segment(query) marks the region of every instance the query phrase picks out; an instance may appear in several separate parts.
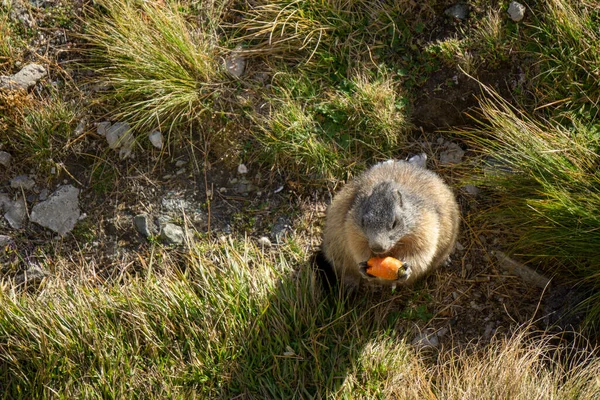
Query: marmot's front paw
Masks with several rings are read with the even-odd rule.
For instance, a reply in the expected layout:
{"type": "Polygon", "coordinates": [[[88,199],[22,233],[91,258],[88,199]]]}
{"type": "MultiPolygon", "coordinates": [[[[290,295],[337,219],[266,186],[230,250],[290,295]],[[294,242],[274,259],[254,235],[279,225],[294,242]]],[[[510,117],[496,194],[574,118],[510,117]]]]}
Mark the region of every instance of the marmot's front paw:
{"type": "Polygon", "coordinates": [[[410,264],[406,262],[403,262],[403,267],[399,272],[398,282],[404,282],[408,281],[412,274],[412,270],[410,264]]]}

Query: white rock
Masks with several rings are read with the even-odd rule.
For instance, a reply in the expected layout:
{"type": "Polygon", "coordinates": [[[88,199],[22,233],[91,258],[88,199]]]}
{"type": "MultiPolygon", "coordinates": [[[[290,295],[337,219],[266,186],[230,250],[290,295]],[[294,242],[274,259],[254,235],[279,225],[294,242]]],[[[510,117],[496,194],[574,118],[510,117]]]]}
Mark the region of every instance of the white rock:
{"type": "Polygon", "coordinates": [[[517,22],[521,21],[524,17],[526,11],[526,7],[518,2],[514,1],[512,1],[509,5],[507,12],[512,20],[516,22],[517,22]]]}
{"type": "Polygon", "coordinates": [[[119,155],[121,159],[128,158],[131,154],[134,140],[129,123],[116,122],[106,130],[106,139],[110,148],[115,150],[119,148],[119,155]]]}
{"type": "Polygon", "coordinates": [[[80,211],[78,201],[79,190],[71,185],[65,185],[56,190],[47,200],[39,203],[32,208],[31,217],[31,221],[51,230],[63,236],[70,232],[74,227],[80,216],[80,211]]]}
{"type": "Polygon", "coordinates": [[[162,149],[163,145],[163,137],[161,132],[157,130],[149,134],[149,139],[153,146],[159,149],[162,149]]]}
{"type": "Polygon", "coordinates": [[[262,246],[263,247],[271,247],[272,245],[272,244],[269,238],[265,236],[258,238],[258,244],[262,246]]]}
{"type": "Polygon", "coordinates": [[[244,165],[246,164],[239,164],[237,170],[238,173],[241,174],[247,174],[248,172],[248,168],[244,165]]]}
{"type": "Polygon", "coordinates": [[[3,250],[4,247],[12,243],[13,241],[12,237],[5,235],[0,235],[0,250],[3,250]]]}
{"type": "Polygon", "coordinates": [[[185,238],[185,234],[182,228],[176,225],[171,223],[166,223],[168,224],[163,225],[161,229],[160,236],[166,243],[179,245],[183,243],[185,238]]]}
{"type": "Polygon", "coordinates": [[[33,86],[48,73],[42,65],[32,63],[25,66],[17,73],[10,76],[0,76],[0,89],[4,88],[11,89],[28,89],[33,86]]]}
{"type": "Polygon", "coordinates": [[[10,164],[12,157],[10,154],[4,151],[0,151],[0,164],[6,167],[7,169],[10,165],[10,164]]]}
{"type": "Polygon", "coordinates": [[[226,58],[225,63],[225,67],[228,73],[234,77],[239,79],[243,75],[245,68],[246,64],[246,60],[240,55],[241,47],[238,47],[232,51],[230,55],[226,58]]]}
{"type": "Polygon", "coordinates": [[[86,121],[85,119],[81,119],[74,131],[75,136],[79,136],[83,134],[85,130],[86,126],[86,121]]]}
{"type": "Polygon", "coordinates": [[[420,153],[422,154],[415,155],[409,158],[408,161],[409,163],[414,164],[420,167],[425,169],[426,168],[427,156],[425,153],[420,153]]]}
{"type": "Polygon", "coordinates": [[[18,200],[13,202],[9,206],[4,208],[7,210],[4,216],[8,223],[14,229],[21,229],[26,220],[27,214],[26,209],[26,205],[24,200],[18,200]]]}

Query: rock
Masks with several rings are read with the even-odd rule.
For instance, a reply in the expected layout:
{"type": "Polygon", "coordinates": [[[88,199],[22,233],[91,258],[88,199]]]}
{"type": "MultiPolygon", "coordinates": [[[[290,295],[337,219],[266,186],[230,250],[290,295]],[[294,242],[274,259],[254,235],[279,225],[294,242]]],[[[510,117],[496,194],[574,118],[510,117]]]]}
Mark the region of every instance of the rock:
{"type": "Polygon", "coordinates": [[[180,168],[186,165],[189,162],[186,160],[177,160],[175,164],[176,169],[177,168],[180,168]]]}
{"type": "Polygon", "coordinates": [[[85,130],[87,123],[85,119],[81,119],[83,120],[80,120],[74,131],[74,135],[77,136],[78,136],[82,135],[85,131],[85,130]]]}
{"type": "Polygon", "coordinates": [[[408,161],[409,163],[414,164],[422,168],[426,169],[426,167],[427,155],[424,153],[420,153],[422,154],[415,155],[409,158],[408,161]]]}
{"type": "Polygon", "coordinates": [[[243,175],[248,173],[248,168],[243,164],[239,164],[237,170],[238,173],[243,175]]]}
{"type": "Polygon", "coordinates": [[[271,232],[273,237],[274,237],[277,244],[280,244],[283,240],[285,236],[290,229],[289,220],[284,217],[280,217],[277,221],[272,228],[271,232]]]}
{"type": "Polygon", "coordinates": [[[272,245],[272,244],[268,237],[264,236],[258,239],[258,244],[263,247],[271,247],[272,245]]]}
{"type": "Polygon", "coordinates": [[[463,3],[457,3],[447,8],[444,12],[447,16],[460,20],[465,20],[468,16],[470,10],[468,5],[463,3]]]}
{"type": "Polygon", "coordinates": [[[169,244],[174,244],[178,245],[183,244],[185,238],[185,234],[182,228],[174,224],[170,223],[167,223],[161,227],[160,238],[165,242],[169,244]]]}
{"type": "Polygon", "coordinates": [[[0,250],[1,250],[10,244],[14,242],[13,241],[12,237],[5,235],[0,235],[0,250]]]}
{"type": "Polygon", "coordinates": [[[105,137],[107,141],[110,148],[115,150],[119,149],[119,155],[121,159],[127,158],[131,155],[134,139],[131,133],[131,129],[129,123],[116,122],[107,129],[105,137]]]}
{"type": "Polygon", "coordinates": [[[107,121],[105,121],[96,124],[97,134],[101,136],[106,136],[106,134],[111,125],[111,123],[107,121]]]}
{"type": "Polygon", "coordinates": [[[235,78],[239,78],[244,74],[246,64],[246,60],[242,57],[240,53],[242,48],[238,46],[237,48],[232,51],[230,55],[226,58],[225,63],[225,67],[228,73],[235,78]]]}
{"type": "Polygon", "coordinates": [[[153,132],[148,135],[150,141],[153,146],[159,149],[162,149],[163,145],[163,137],[161,132],[157,130],[153,132]]]}
{"type": "Polygon", "coordinates": [[[467,185],[463,187],[463,190],[470,195],[475,197],[479,195],[480,191],[476,186],[472,185],[467,185]]]}
{"type": "Polygon", "coordinates": [[[457,164],[461,162],[463,157],[465,153],[458,144],[451,142],[447,142],[445,145],[445,150],[440,153],[440,164],[457,164]]]}
{"type": "Polygon", "coordinates": [[[46,69],[41,65],[32,63],[24,67],[17,73],[11,76],[0,76],[0,89],[28,89],[35,85],[40,79],[44,77],[47,73],[46,69]]]}
{"type": "Polygon", "coordinates": [[[44,189],[43,188],[39,194],[38,199],[40,201],[44,201],[48,198],[49,190],[45,188],[44,189]]]}
{"type": "Polygon", "coordinates": [[[49,275],[37,265],[32,265],[24,272],[20,274],[15,277],[15,282],[17,285],[28,284],[39,284],[44,278],[49,275]]]}
{"type": "Polygon", "coordinates": [[[78,201],[79,190],[71,185],[65,185],[56,190],[47,200],[39,203],[32,208],[31,217],[31,221],[51,230],[63,236],[70,232],[74,227],[80,216],[80,211],[78,201]]]}
{"type": "Polygon", "coordinates": [[[182,198],[163,198],[161,202],[162,206],[167,212],[179,214],[185,211],[189,211],[192,207],[192,206],[186,199],[182,198]]]}
{"type": "Polygon", "coordinates": [[[17,189],[30,190],[34,187],[35,183],[35,181],[28,176],[26,175],[20,175],[15,177],[10,181],[10,183],[12,188],[17,189]]]}
{"type": "Polygon", "coordinates": [[[11,205],[12,207],[12,202],[7,194],[3,193],[0,193],[0,210],[7,210],[11,205]]]}
{"type": "Polygon", "coordinates": [[[0,164],[7,168],[9,168],[12,157],[10,154],[4,151],[0,151],[0,164]]]}
{"type": "Polygon", "coordinates": [[[418,349],[435,348],[439,347],[439,342],[437,334],[430,334],[422,332],[417,334],[411,343],[415,347],[418,349]]]}
{"type": "Polygon", "coordinates": [[[26,206],[25,201],[21,199],[13,202],[9,205],[4,207],[6,211],[4,216],[5,218],[13,229],[20,229],[23,225],[26,220],[27,214],[26,206]]]}
{"type": "Polygon", "coordinates": [[[148,238],[154,235],[155,231],[154,225],[150,217],[146,214],[140,214],[135,216],[133,220],[136,230],[140,233],[145,237],[148,238]]]}
{"type": "Polygon", "coordinates": [[[517,22],[521,21],[524,17],[526,11],[526,7],[518,2],[514,1],[512,1],[509,5],[507,12],[512,20],[516,22],[517,22]]]}

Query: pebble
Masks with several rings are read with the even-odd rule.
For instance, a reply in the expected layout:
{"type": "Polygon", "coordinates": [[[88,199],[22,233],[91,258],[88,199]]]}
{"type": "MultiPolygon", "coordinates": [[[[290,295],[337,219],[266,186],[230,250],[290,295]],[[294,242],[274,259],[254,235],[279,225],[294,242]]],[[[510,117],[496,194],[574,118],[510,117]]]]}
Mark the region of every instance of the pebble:
{"type": "Polygon", "coordinates": [[[427,155],[424,153],[420,153],[422,154],[415,155],[409,158],[408,161],[409,163],[414,164],[422,168],[426,169],[427,155]]]}
{"type": "Polygon", "coordinates": [[[106,134],[106,139],[110,148],[115,150],[119,148],[119,155],[121,159],[127,158],[131,155],[134,139],[131,133],[131,129],[129,123],[116,122],[107,129],[106,134]]]}
{"type": "Polygon", "coordinates": [[[246,64],[246,60],[240,55],[241,47],[238,47],[231,52],[230,56],[226,58],[225,63],[225,67],[228,73],[235,78],[240,78],[243,74],[245,70],[246,64]]]}
{"type": "Polygon", "coordinates": [[[189,162],[186,160],[178,160],[177,162],[176,160],[175,166],[176,168],[180,168],[186,165],[189,162]]]}
{"type": "Polygon", "coordinates": [[[13,241],[12,237],[11,237],[7,235],[0,235],[0,250],[12,243],[13,241]]]}
{"type": "Polygon", "coordinates": [[[526,7],[520,3],[515,1],[512,1],[509,5],[507,12],[512,20],[516,22],[519,22],[524,18],[526,10],[526,7]]]}
{"type": "Polygon", "coordinates": [[[463,3],[457,3],[447,8],[444,12],[447,16],[460,20],[465,20],[468,16],[470,10],[468,5],[463,3]]]}
{"type": "Polygon", "coordinates": [[[137,231],[147,238],[153,236],[154,232],[155,232],[154,225],[150,217],[146,214],[138,214],[133,219],[134,225],[137,231]]]}
{"type": "Polygon", "coordinates": [[[464,191],[474,197],[478,196],[480,192],[479,188],[473,185],[467,185],[463,187],[464,191]]]}
{"type": "Polygon", "coordinates": [[[84,119],[82,119],[78,124],[75,129],[74,132],[75,136],[79,136],[83,134],[85,130],[86,126],[86,120],[84,119]]]}
{"type": "Polygon", "coordinates": [[[271,247],[272,245],[272,244],[269,238],[265,236],[258,238],[258,244],[263,247],[271,247]]]}
{"type": "Polygon", "coordinates": [[[9,168],[12,157],[9,153],[4,151],[0,151],[0,164],[7,168],[9,168]]]}
{"type": "Polygon", "coordinates": [[[163,145],[163,136],[161,132],[157,130],[149,134],[149,137],[148,135],[150,141],[153,146],[159,149],[162,149],[163,145]]]}
{"type": "Polygon", "coordinates": [[[49,190],[45,188],[41,190],[38,197],[39,201],[44,201],[48,198],[49,192],[49,190]]]}
{"type": "Polygon", "coordinates": [[[5,207],[6,211],[4,216],[10,226],[14,229],[21,229],[26,220],[27,214],[26,209],[26,205],[23,200],[17,200],[7,207],[5,207]]]}
{"type": "Polygon", "coordinates": [[[244,164],[240,164],[239,166],[238,164],[237,172],[240,174],[246,174],[248,173],[248,169],[244,164]]]}
{"type": "Polygon", "coordinates": [[[41,65],[33,63],[27,65],[14,75],[8,76],[0,76],[0,89],[28,89],[32,87],[42,78],[47,74],[46,69],[41,65]]]}
{"type": "Polygon", "coordinates": [[[106,136],[106,134],[111,124],[110,122],[106,121],[102,122],[100,122],[96,124],[97,134],[101,136],[106,136]]]}
{"type": "Polygon", "coordinates": [[[457,164],[461,162],[463,157],[464,157],[465,151],[461,149],[459,145],[455,143],[451,142],[447,142],[445,145],[446,150],[442,151],[439,159],[441,164],[457,164]]]}
{"type": "Polygon", "coordinates": [[[70,232],[75,226],[81,214],[78,201],[79,190],[71,185],[65,185],[56,190],[48,199],[35,205],[32,209],[31,214],[31,221],[51,230],[63,236],[70,232]]]}
{"type": "Polygon", "coordinates": [[[171,223],[166,223],[168,224],[163,225],[161,229],[160,236],[163,241],[169,244],[174,244],[178,245],[183,244],[185,237],[184,232],[182,228],[176,225],[171,223]]]}
{"type": "Polygon", "coordinates": [[[34,187],[35,183],[33,179],[26,175],[21,175],[14,177],[10,182],[12,188],[17,189],[30,190],[34,187]]]}

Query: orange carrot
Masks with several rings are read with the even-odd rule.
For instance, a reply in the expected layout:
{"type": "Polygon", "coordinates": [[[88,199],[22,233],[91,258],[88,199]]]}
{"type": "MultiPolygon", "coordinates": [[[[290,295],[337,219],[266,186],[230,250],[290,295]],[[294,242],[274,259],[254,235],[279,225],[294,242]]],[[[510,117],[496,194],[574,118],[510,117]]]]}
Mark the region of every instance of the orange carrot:
{"type": "Polygon", "coordinates": [[[372,257],[367,262],[368,267],[366,271],[369,275],[376,276],[388,280],[394,280],[398,279],[398,274],[400,269],[403,268],[403,262],[395,258],[391,257],[379,258],[381,257],[372,257]]]}

